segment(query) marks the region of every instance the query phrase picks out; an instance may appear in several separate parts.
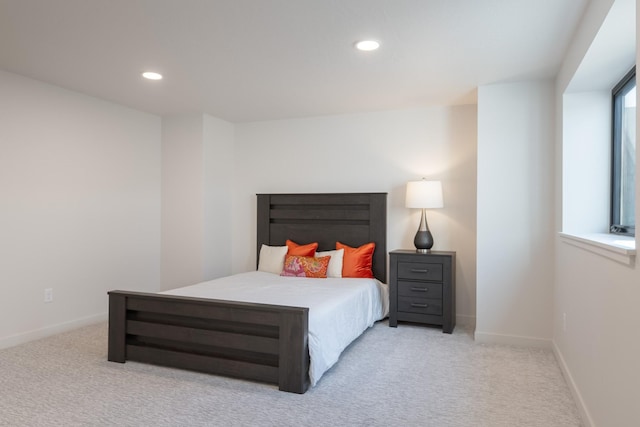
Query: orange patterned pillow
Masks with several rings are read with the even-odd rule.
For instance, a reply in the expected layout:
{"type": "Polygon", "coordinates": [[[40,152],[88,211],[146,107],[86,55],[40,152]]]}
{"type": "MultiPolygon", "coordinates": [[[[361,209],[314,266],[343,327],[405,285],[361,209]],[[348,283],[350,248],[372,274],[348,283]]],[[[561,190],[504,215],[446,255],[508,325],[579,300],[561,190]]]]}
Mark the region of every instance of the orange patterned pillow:
{"type": "Polygon", "coordinates": [[[313,257],[318,246],[318,243],[316,242],[304,245],[300,245],[290,240],[286,240],[286,245],[288,249],[287,255],[292,255],[309,257],[313,257]]]}
{"type": "Polygon", "coordinates": [[[284,267],[281,276],[309,277],[314,278],[326,278],[329,262],[331,258],[330,256],[322,257],[307,257],[303,256],[287,255],[285,258],[284,267]]]}
{"type": "Polygon", "coordinates": [[[342,277],[374,278],[372,270],[372,261],[375,248],[375,243],[371,242],[363,245],[357,248],[353,248],[339,242],[336,242],[336,249],[344,249],[343,264],[342,277]]]}

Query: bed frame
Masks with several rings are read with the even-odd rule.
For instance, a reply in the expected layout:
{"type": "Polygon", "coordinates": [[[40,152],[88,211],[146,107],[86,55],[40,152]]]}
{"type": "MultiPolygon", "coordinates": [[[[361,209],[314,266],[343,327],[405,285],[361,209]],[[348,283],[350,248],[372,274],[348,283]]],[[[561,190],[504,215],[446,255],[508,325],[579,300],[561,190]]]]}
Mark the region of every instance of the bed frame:
{"type": "MultiPolygon", "coordinates": [[[[199,371],[275,384],[283,391],[303,393],[309,388],[308,315],[308,308],[249,303],[115,290],[109,292],[109,316],[108,361],[123,363],[128,360],[199,371]]],[[[257,254],[263,244],[281,247],[288,238],[302,244],[318,241],[318,250],[333,250],[336,240],[353,247],[369,242],[376,242],[373,264],[374,276],[386,283],[386,193],[338,193],[334,194],[257,194],[257,254]]]]}

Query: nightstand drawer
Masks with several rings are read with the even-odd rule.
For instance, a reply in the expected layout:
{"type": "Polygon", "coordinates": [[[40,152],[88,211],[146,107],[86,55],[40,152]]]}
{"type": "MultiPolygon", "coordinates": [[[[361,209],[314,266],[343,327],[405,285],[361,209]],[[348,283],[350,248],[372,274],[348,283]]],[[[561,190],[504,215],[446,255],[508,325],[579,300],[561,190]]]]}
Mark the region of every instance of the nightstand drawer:
{"type": "Polygon", "coordinates": [[[442,299],[442,283],[409,282],[398,280],[398,295],[402,296],[423,298],[442,299]]]}
{"type": "Polygon", "coordinates": [[[407,297],[398,297],[398,311],[403,312],[407,312],[423,314],[442,315],[442,300],[436,299],[427,299],[407,297]]]}
{"type": "Polygon", "coordinates": [[[442,281],[443,277],[443,269],[442,264],[410,262],[398,262],[398,278],[401,279],[427,280],[436,281],[442,281]]]}

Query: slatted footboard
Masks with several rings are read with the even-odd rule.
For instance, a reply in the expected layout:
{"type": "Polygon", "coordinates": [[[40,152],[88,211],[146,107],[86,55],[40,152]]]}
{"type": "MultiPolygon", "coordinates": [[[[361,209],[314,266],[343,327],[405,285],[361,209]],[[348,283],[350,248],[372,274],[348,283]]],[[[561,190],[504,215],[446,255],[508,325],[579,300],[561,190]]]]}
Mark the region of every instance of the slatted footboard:
{"type": "Polygon", "coordinates": [[[308,338],[308,308],[291,307],[226,301],[158,294],[118,291],[110,291],[109,296],[109,321],[108,360],[122,363],[129,360],[277,384],[282,391],[304,393],[309,387],[308,371],[309,365],[308,338]]]}

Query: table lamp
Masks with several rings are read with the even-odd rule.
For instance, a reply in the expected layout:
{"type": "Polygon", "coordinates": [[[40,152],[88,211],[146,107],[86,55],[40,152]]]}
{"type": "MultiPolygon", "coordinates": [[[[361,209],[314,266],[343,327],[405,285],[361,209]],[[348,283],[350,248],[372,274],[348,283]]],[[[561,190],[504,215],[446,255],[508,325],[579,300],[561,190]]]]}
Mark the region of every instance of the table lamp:
{"type": "Polygon", "coordinates": [[[417,232],[414,239],[414,244],[418,253],[427,253],[432,247],[434,242],[433,237],[428,227],[426,216],[426,209],[439,208],[443,208],[443,201],[442,186],[440,181],[428,181],[424,179],[418,181],[411,181],[407,183],[406,192],[406,208],[418,208],[422,209],[421,221],[417,232]]]}

